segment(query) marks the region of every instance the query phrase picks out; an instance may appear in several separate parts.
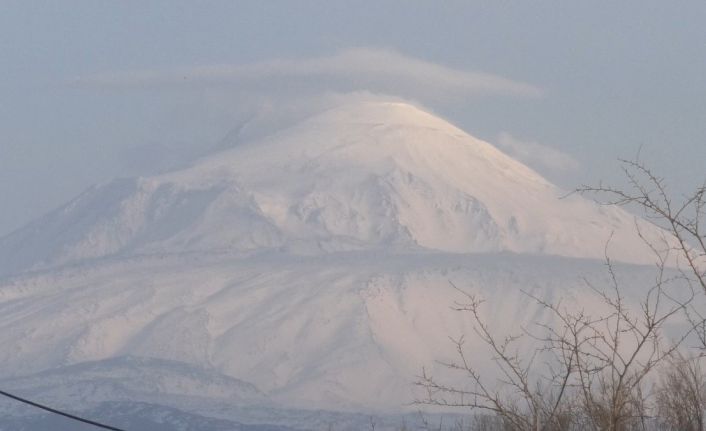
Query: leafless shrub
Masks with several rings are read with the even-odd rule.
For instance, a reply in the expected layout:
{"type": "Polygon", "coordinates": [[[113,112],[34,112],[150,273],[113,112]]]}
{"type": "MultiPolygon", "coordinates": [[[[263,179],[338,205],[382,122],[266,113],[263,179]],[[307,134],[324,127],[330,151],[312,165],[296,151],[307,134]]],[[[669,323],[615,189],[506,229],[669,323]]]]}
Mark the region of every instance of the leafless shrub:
{"type": "MultiPolygon", "coordinates": [[[[499,418],[500,430],[539,430],[596,429],[612,431],[642,429],[648,415],[642,385],[648,375],[667,357],[674,352],[680,342],[665,344],[663,330],[665,323],[688,304],[665,300],[660,282],[650,290],[638,307],[628,307],[613,276],[612,291],[603,291],[588,285],[602,302],[606,311],[601,314],[589,314],[582,310],[551,303],[529,293],[525,294],[550,313],[557,323],[553,325],[538,323],[536,329],[497,339],[481,316],[480,309],[483,302],[471,293],[460,291],[467,301],[455,305],[457,311],[470,313],[474,321],[476,334],[491,352],[493,361],[501,376],[500,387],[491,387],[473,366],[464,347],[464,338],[454,340],[458,360],[442,364],[449,369],[463,373],[472,383],[468,387],[446,384],[423,372],[417,385],[425,389],[426,396],[416,401],[423,404],[470,408],[491,413],[499,418]],[[527,356],[514,347],[517,342],[529,338],[536,342],[537,348],[527,356]]],[[[613,275],[609,260],[608,268],[613,275]]]]}
{"type": "Polygon", "coordinates": [[[656,390],[657,415],[661,426],[664,430],[700,431],[704,430],[704,411],[706,407],[706,379],[700,364],[701,357],[689,358],[678,352],[670,357],[667,365],[661,374],[661,378],[656,390]]]}
{"type": "Polygon", "coordinates": [[[654,284],[645,287],[639,297],[626,301],[607,252],[606,265],[611,280],[608,286],[600,287],[587,282],[587,286],[602,304],[603,311],[590,311],[547,301],[530,293],[524,293],[553,317],[555,324],[538,323],[536,327],[503,337],[496,336],[481,316],[482,299],[471,293],[458,289],[465,301],[455,304],[455,310],[471,314],[476,335],[488,349],[501,379],[493,386],[475,369],[464,347],[464,338],[453,339],[458,359],[442,365],[466,376],[468,385],[446,383],[423,371],[416,384],[425,390],[425,396],[416,401],[421,404],[467,408],[488,413],[491,419],[479,424],[479,428],[513,431],[596,430],[616,431],[645,430],[656,422],[682,429],[702,429],[702,377],[699,369],[678,365],[673,358],[678,357],[677,350],[692,333],[696,333],[706,349],[706,315],[694,299],[696,293],[706,293],[706,237],[703,230],[706,204],[706,186],[701,186],[677,204],[669,196],[663,179],[656,176],[640,162],[623,161],[623,170],[629,181],[628,190],[603,186],[579,188],[578,192],[595,194],[607,204],[633,205],[643,210],[646,216],[675,237],[658,243],[643,236],[637,223],[638,234],[653,251],[656,259],[656,275],[654,284]],[[650,407],[651,391],[645,391],[650,376],[663,364],[667,370],[656,394],[658,409],[650,407]],[[687,317],[691,325],[675,338],[669,339],[664,328],[678,315],[687,317]],[[681,292],[672,291],[674,277],[665,275],[675,260],[681,292]],[[519,341],[534,340],[536,347],[533,351],[520,353],[519,341]],[[690,403],[690,409],[678,409],[679,403],[690,403]],[[656,412],[665,417],[655,421],[651,414],[656,412]],[[697,428],[684,428],[686,423],[697,428]]]}
{"type": "MultiPolygon", "coordinates": [[[[596,186],[583,186],[575,191],[579,193],[594,196],[596,201],[602,204],[628,206],[641,211],[646,218],[667,231],[675,240],[673,245],[666,241],[660,245],[643,238],[656,254],[664,258],[668,255],[673,256],[682,279],[695,291],[706,293],[706,184],[696,187],[692,192],[678,198],[669,193],[665,180],[641,162],[638,155],[635,161],[621,159],[621,168],[628,181],[628,187],[621,188],[600,184],[596,186]]],[[[699,337],[702,348],[706,349],[706,311],[694,304],[685,310],[695,332],[699,337]]]]}

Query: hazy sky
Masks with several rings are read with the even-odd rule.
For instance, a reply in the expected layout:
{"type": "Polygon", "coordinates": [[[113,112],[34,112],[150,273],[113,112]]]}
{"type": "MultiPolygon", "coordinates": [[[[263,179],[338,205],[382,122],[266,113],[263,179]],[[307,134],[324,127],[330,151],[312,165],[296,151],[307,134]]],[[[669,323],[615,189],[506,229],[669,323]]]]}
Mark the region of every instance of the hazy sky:
{"type": "Polygon", "coordinates": [[[545,1],[262,1],[0,1],[0,236],[69,199],[92,183],[164,169],[217,145],[227,134],[249,119],[253,136],[327,103],[348,98],[399,97],[424,105],[478,137],[487,139],[567,188],[617,176],[616,157],[633,157],[641,146],[644,158],[672,181],[676,190],[706,181],[706,2],[626,1],[585,2],[545,1]]]}

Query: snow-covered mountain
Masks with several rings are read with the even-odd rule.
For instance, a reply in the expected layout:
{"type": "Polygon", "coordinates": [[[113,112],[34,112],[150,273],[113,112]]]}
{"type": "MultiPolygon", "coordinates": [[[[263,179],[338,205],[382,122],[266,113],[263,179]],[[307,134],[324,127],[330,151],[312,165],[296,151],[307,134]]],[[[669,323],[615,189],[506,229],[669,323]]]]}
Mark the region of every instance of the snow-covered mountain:
{"type": "MultiPolygon", "coordinates": [[[[332,109],[261,141],[242,145],[197,161],[190,168],[154,177],[120,180],[88,190],[73,201],[0,241],[0,269],[5,273],[111,256],[184,253],[239,253],[266,249],[308,254],[335,251],[382,248],[425,249],[452,252],[511,252],[594,258],[603,258],[605,243],[613,231],[612,252],[616,260],[644,263],[652,259],[635,233],[634,217],[617,208],[599,206],[579,197],[560,198],[565,193],[527,167],[443,120],[405,103],[358,103],[332,109]]],[[[655,236],[656,229],[643,222],[643,232],[655,236]]]]}
{"type": "MultiPolygon", "coordinates": [[[[524,288],[546,297],[567,297],[590,306],[580,276],[604,283],[603,257],[609,237],[611,258],[631,264],[650,264],[654,257],[636,233],[635,223],[648,239],[663,236],[656,227],[617,208],[599,206],[576,195],[560,199],[565,193],[534,171],[436,116],[405,103],[352,103],[322,113],[260,141],[237,146],[195,161],[190,167],[158,176],[120,180],[90,189],[66,205],[0,240],[0,346],[0,379],[23,392],[82,405],[130,399],[205,412],[204,405],[192,401],[199,396],[231,405],[362,411],[395,411],[412,399],[410,383],[423,366],[434,368],[435,360],[454,354],[446,336],[473,332],[468,316],[448,310],[459,293],[448,283],[478,291],[489,300],[489,318],[498,330],[547,318],[518,291],[524,288]]],[[[624,265],[627,290],[649,282],[649,268],[624,265]]],[[[469,349],[482,348],[476,341],[469,340],[469,349]]]]}

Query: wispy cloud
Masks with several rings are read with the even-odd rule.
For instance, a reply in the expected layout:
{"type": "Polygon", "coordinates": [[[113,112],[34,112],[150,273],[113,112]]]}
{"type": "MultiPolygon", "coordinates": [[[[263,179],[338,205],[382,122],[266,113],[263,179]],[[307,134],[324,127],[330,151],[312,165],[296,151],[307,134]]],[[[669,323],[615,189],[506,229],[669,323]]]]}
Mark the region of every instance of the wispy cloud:
{"type": "Polygon", "coordinates": [[[307,93],[318,91],[338,92],[367,91],[394,95],[425,101],[461,101],[470,96],[481,95],[492,95],[522,97],[537,97],[542,94],[542,90],[530,84],[491,74],[465,71],[406,56],[398,52],[390,50],[361,48],[347,50],[330,56],[300,59],[279,59],[243,65],[219,65],[190,67],[168,70],[149,70],[106,73],[77,78],[78,85],[130,87],[176,86],[228,86],[241,91],[307,93]]]}
{"type": "Polygon", "coordinates": [[[501,132],[496,141],[496,145],[502,150],[510,156],[536,168],[544,168],[559,172],[567,172],[578,169],[580,166],[579,162],[571,156],[558,150],[538,143],[533,141],[524,141],[517,138],[506,132],[501,132]]]}

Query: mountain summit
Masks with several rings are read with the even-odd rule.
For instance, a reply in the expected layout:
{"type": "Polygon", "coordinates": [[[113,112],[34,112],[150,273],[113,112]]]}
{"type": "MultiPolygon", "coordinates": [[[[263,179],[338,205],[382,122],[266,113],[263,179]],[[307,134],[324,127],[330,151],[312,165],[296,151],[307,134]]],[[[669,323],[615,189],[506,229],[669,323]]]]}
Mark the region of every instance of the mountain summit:
{"type": "MultiPolygon", "coordinates": [[[[158,176],[121,180],[92,188],[58,210],[0,240],[0,274],[65,264],[83,259],[152,254],[199,253],[241,253],[270,250],[304,254],[373,249],[424,249],[458,253],[511,252],[603,259],[606,241],[613,235],[610,251],[613,259],[637,263],[649,262],[652,257],[635,233],[635,218],[620,209],[600,206],[579,197],[559,199],[563,192],[526,166],[436,116],[405,103],[360,102],[331,109],[269,137],[203,158],[185,169],[158,176]]],[[[643,233],[651,237],[660,233],[654,226],[640,222],[643,233]]]]}

